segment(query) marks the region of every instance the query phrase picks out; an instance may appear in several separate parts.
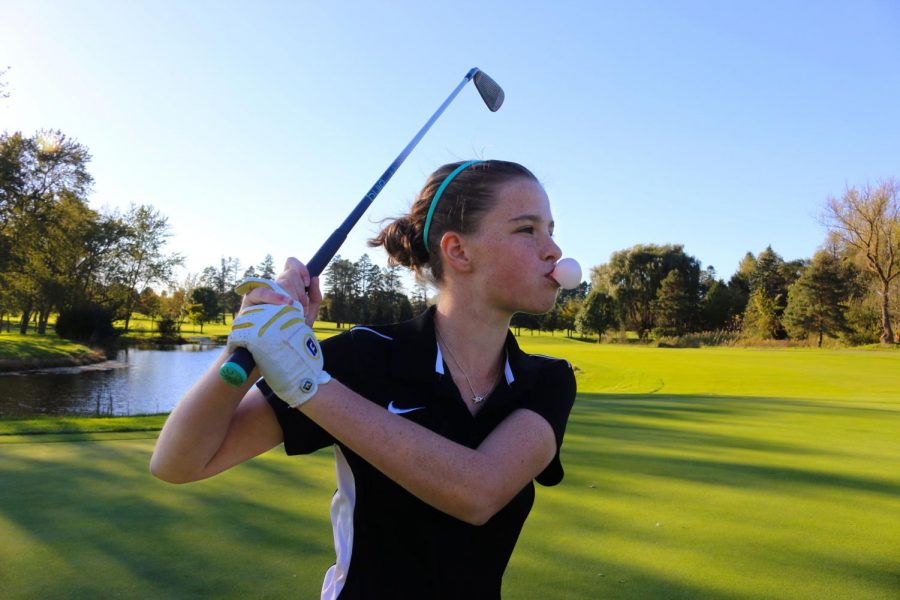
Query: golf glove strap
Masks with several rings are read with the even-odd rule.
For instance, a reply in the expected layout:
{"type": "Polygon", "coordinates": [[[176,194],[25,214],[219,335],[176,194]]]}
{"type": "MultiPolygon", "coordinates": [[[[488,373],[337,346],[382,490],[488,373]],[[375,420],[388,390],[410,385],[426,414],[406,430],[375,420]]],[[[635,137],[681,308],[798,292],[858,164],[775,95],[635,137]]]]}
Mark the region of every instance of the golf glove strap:
{"type": "MultiPolygon", "coordinates": [[[[264,378],[273,391],[292,408],[297,408],[315,395],[319,385],[331,380],[330,375],[323,370],[323,357],[319,343],[310,327],[305,324],[303,307],[297,301],[290,305],[279,305],[263,304],[251,306],[240,313],[233,323],[226,350],[230,353],[237,347],[244,347],[252,354],[264,378]]],[[[284,293],[283,289],[274,282],[252,278],[279,293],[284,293]]],[[[244,293],[253,288],[245,288],[246,281],[235,289],[244,293]]]]}
{"type": "MultiPolygon", "coordinates": [[[[256,277],[246,277],[234,290],[238,295],[243,296],[247,294],[254,289],[261,287],[267,288],[288,298],[292,296],[279,284],[274,280],[256,277]]],[[[302,305],[295,300],[293,303],[303,312],[302,305]]]]}

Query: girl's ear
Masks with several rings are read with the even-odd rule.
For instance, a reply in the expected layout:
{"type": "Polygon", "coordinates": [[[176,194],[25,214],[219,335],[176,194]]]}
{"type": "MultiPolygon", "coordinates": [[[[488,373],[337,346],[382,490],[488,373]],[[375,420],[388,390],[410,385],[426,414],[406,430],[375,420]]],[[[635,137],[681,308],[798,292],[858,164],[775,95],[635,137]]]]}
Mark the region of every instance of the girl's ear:
{"type": "Polygon", "coordinates": [[[459,272],[468,272],[472,269],[471,259],[466,250],[465,242],[462,236],[455,232],[445,232],[442,237],[440,243],[444,268],[453,270],[459,272]]]}

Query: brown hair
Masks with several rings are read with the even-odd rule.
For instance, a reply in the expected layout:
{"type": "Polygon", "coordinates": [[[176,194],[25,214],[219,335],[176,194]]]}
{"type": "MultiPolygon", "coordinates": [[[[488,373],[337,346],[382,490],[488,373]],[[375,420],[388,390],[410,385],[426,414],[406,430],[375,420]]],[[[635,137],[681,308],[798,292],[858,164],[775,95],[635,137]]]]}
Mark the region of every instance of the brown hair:
{"type": "Polygon", "coordinates": [[[459,162],[443,165],[431,175],[413,203],[409,213],[396,219],[383,228],[376,237],[369,240],[370,247],[383,246],[388,255],[389,264],[405,266],[413,270],[420,279],[430,279],[435,283],[441,282],[443,274],[439,248],[440,240],[445,232],[452,231],[465,234],[475,232],[480,225],[482,216],[494,206],[498,189],[508,182],[521,178],[529,179],[537,182],[537,178],[526,168],[514,162],[488,160],[468,167],[459,172],[444,190],[432,217],[428,240],[423,239],[426,219],[433,197],[448,175],[464,162],[459,162]]]}

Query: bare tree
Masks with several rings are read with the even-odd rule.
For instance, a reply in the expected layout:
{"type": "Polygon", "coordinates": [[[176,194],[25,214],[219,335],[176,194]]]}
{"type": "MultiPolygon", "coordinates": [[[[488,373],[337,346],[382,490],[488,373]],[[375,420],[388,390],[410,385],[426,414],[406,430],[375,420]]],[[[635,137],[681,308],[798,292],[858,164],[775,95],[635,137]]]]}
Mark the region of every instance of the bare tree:
{"type": "Polygon", "coordinates": [[[6,89],[8,83],[2,80],[2,79],[8,71],[9,67],[4,68],[0,70],[0,99],[4,99],[9,97],[10,93],[6,89]]]}
{"type": "Polygon", "coordinates": [[[887,344],[895,342],[891,325],[890,298],[891,283],[900,275],[900,183],[894,180],[886,180],[873,187],[868,184],[861,189],[848,188],[840,199],[833,197],[828,199],[824,220],[830,231],[830,236],[853,255],[859,262],[880,284],[882,323],[881,343],[887,344]]]}

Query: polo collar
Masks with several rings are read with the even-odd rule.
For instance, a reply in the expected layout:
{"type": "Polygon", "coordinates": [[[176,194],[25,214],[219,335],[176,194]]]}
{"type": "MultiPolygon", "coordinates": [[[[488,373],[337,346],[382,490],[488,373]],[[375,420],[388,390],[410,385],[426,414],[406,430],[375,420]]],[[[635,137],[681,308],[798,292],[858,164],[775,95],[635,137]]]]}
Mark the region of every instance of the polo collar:
{"type": "MultiPolygon", "coordinates": [[[[393,375],[398,378],[425,382],[434,380],[435,376],[444,375],[443,358],[436,339],[434,323],[436,307],[432,306],[414,319],[399,323],[394,333],[394,348],[391,365],[393,375]]],[[[508,331],[505,342],[506,358],[504,372],[507,384],[518,389],[529,389],[535,384],[533,369],[529,368],[526,354],[521,351],[511,331],[508,331]]]]}
{"type": "MultiPolygon", "coordinates": [[[[443,375],[445,374],[443,356],[439,344],[436,343],[436,358],[434,368],[436,374],[443,375]]],[[[507,385],[511,385],[515,380],[515,378],[510,365],[509,358],[509,352],[507,347],[504,372],[507,385]]]]}

